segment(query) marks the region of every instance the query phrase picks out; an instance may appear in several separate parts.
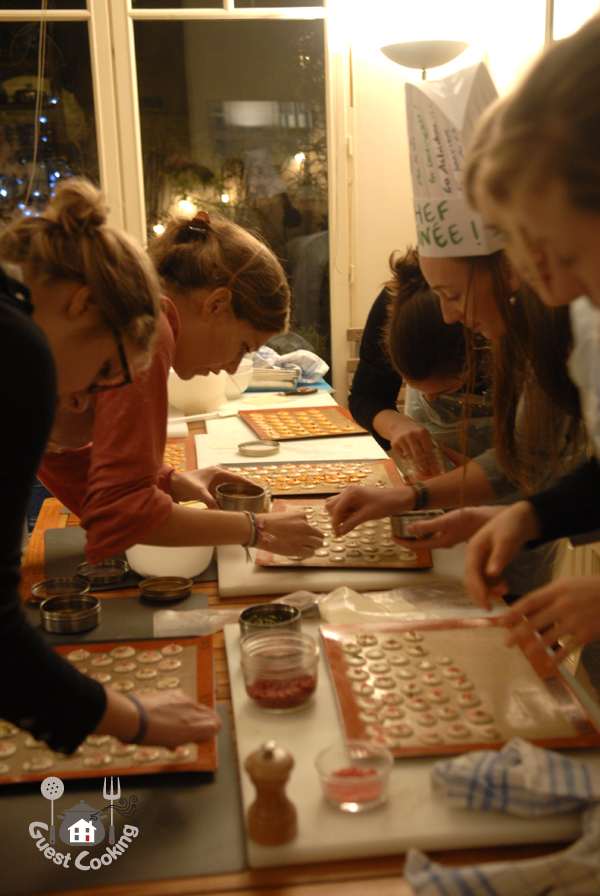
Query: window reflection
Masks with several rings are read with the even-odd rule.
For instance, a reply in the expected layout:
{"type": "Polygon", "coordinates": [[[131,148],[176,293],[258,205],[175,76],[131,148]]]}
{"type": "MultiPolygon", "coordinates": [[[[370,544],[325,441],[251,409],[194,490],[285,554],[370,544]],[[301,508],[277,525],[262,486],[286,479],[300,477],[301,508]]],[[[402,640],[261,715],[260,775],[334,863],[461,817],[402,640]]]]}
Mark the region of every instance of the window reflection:
{"type": "Polygon", "coordinates": [[[146,206],[149,235],[171,214],[192,213],[198,208],[222,212],[241,225],[260,231],[286,266],[294,294],[294,327],[310,342],[319,355],[329,361],[329,295],[324,40],[323,20],[310,21],[266,20],[220,21],[134,22],[140,109],[146,206]]]}
{"type": "MultiPolygon", "coordinates": [[[[224,8],[224,0],[133,0],[132,9],[184,8],[224,8]]],[[[324,7],[324,0],[234,0],[234,8],[269,8],[324,7]]]]}
{"type": "Polygon", "coordinates": [[[98,183],[98,161],[87,25],[82,22],[47,22],[44,76],[42,80],[41,101],[36,110],[38,57],[40,41],[40,22],[5,22],[0,25],[0,220],[8,220],[19,208],[27,214],[34,213],[44,207],[60,179],[76,174],[85,175],[98,183]],[[36,118],[39,131],[39,142],[35,150],[35,134],[36,118]],[[25,209],[25,201],[29,191],[31,199],[25,209]]]}
{"type": "MultiPolygon", "coordinates": [[[[79,10],[86,9],[86,0],[47,0],[45,8],[49,10],[79,10]]],[[[2,8],[13,10],[42,10],[42,0],[3,0],[2,8]]]]}

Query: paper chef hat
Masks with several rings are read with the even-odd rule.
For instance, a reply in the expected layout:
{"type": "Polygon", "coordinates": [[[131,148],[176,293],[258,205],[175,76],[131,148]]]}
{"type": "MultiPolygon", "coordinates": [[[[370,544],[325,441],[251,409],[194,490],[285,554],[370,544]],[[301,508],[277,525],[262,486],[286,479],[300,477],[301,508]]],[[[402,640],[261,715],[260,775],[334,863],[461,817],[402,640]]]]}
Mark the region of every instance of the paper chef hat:
{"type": "Polygon", "coordinates": [[[414,205],[419,253],[424,256],[434,257],[488,255],[502,248],[502,240],[486,228],[480,215],[472,210],[466,200],[463,187],[464,153],[477,119],[498,94],[485,64],[480,62],[440,80],[406,84],[406,106],[414,205]]]}

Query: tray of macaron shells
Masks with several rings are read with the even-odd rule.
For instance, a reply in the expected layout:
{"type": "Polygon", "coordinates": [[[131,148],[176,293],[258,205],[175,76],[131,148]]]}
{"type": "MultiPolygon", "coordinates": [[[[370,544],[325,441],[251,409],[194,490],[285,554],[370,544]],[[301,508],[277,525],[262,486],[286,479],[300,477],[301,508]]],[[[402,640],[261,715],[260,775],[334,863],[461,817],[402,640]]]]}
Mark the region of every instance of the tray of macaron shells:
{"type": "MultiPolygon", "coordinates": [[[[112,736],[90,734],[78,748],[69,755],[51,750],[44,741],[37,740],[29,733],[6,721],[0,720],[0,783],[42,780],[49,774],[58,775],[61,779],[126,774],[142,774],[190,770],[213,771],[217,768],[216,742],[182,745],[173,750],[165,748],[122,743],[112,736]]],[[[194,699],[214,709],[214,670],[211,638],[205,637],[176,639],[172,641],[154,640],[59,646],[53,648],[82,672],[109,688],[136,696],[157,691],[181,688],[194,699]]]]}

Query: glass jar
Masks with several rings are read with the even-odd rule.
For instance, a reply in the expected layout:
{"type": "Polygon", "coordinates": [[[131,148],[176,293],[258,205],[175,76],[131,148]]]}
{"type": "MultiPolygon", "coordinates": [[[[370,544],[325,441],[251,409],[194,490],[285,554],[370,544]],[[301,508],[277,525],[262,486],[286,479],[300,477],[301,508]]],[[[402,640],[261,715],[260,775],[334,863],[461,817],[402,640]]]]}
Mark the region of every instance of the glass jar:
{"type": "Polygon", "coordinates": [[[252,634],[241,642],[241,662],[246,690],[250,698],[263,709],[277,713],[293,711],[307,704],[315,690],[317,685],[319,649],[314,638],[301,632],[293,631],[252,634]]]}

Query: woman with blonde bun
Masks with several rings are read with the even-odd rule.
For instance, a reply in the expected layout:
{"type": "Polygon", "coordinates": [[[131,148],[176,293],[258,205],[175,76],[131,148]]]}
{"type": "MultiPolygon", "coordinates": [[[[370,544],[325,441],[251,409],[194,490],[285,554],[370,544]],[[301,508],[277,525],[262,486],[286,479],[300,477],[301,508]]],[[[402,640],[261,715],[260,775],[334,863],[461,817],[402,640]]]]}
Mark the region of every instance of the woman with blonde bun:
{"type": "Polygon", "coordinates": [[[73,180],[59,190],[46,213],[11,224],[0,235],[0,260],[18,279],[12,277],[0,266],[0,415],[5,424],[0,431],[0,497],[4,511],[0,557],[0,717],[28,731],[57,751],[71,753],[89,733],[114,735],[121,740],[173,747],[183,742],[211,739],[220,728],[220,719],[210,708],[198,705],[179,690],[131,698],[98,684],[52,650],[28,623],[21,608],[18,587],[23,526],[31,487],[58,407],[85,410],[92,395],[118,391],[149,363],[160,306],[158,280],[142,248],[106,224],[106,208],[99,191],[87,182],[73,180]]]}
{"type": "Polygon", "coordinates": [[[222,217],[210,218],[205,211],[192,218],[177,218],[150,244],[149,255],[159,273],[163,296],[152,360],[127,389],[97,394],[88,414],[83,416],[68,412],[61,416],[37,476],[51,492],[80,517],[87,534],[86,554],[92,563],[113,556],[138,543],[169,546],[235,544],[265,547],[274,552],[309,557],[322,542],[322,534],[308,523],[304,513],[250,514],[217,510],[215,488],[224,481],[247,481],[237,474],[215,466],[183,473],[163,463],[168,405],[167,380],[171,366],[182,379],[224,370],[234,372],[244,354],[258,350],[269,338],[287,327],[289,312],[289,288],[282,267],[270,249],[252,234],[222,217]],[[208,511],[181,504],[195,499],[206,503],[208,511]]]}

